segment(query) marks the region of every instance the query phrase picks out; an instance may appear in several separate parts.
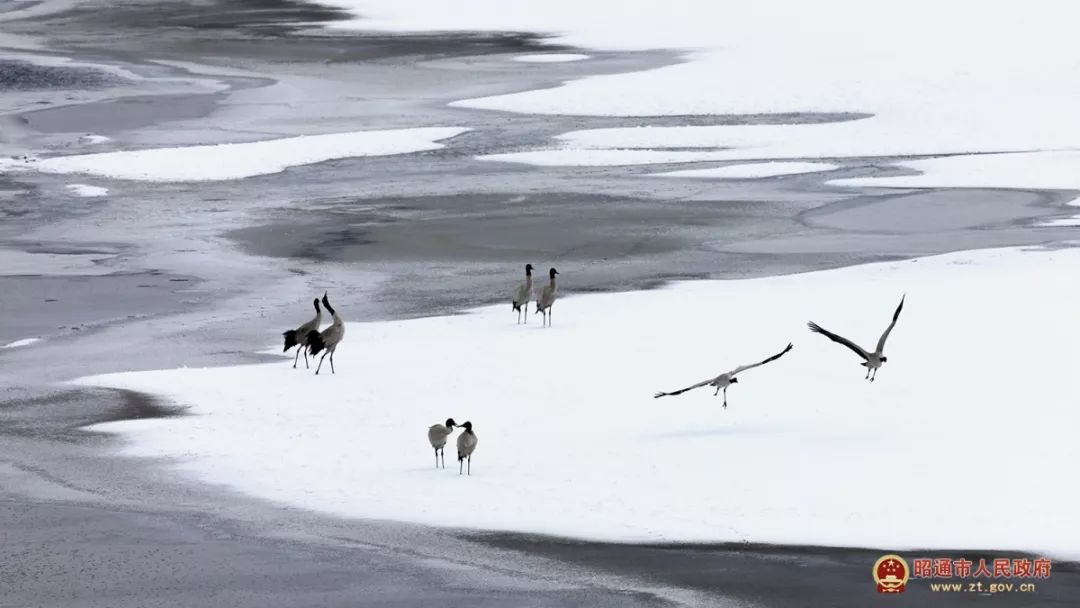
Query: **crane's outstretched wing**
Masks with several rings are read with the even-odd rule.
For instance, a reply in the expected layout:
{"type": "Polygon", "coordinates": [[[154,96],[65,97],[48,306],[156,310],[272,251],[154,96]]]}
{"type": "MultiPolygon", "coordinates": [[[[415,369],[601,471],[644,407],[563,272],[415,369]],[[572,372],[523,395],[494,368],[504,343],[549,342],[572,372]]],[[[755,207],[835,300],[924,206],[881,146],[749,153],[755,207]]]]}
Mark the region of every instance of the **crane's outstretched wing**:
{"type": "Polygon", "coordinates": [[[813,332],[823,334],[831,340],[846,346],[865,360],[869,360],[868,353],[856,344],[849,340],[843,337],[824,329],[813,322],[809,322],[808,327],[813,332]]]}
{"type": "Polygon", "coordinates": [[[764,360],[757,363],[740,366],[729,372],[729,376],[734,376],[739,373],[765,364],[775,360],[781,357],[793,348],[793,344],[789,343],[783,351],[764,360]]]}
{"type": "Polygon", "coordinates": [[[891,322],[879,339],[875,352],[882,353],[887,339],[895,325],[902,309],[906,295],[904,295],[895,311],[891,322]]]}
{"type": "Polygon", "coordinates": [[[658,398],[666,396],[673,396],[678,395],[693,389],[705,386],[710,384],[715,379],[708,379],[693,385],[676,391],[670,392],[659,392],[654,395],[654,398],[658,398]]]}

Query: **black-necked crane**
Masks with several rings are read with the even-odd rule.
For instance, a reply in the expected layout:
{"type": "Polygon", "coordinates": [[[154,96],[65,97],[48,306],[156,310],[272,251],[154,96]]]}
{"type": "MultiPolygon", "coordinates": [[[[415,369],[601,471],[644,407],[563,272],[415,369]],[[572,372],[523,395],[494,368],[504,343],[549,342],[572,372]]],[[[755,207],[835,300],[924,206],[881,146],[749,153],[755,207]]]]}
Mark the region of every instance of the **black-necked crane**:
{"type": "Polygon", "coordinates": [[[301,350],[305,357],[305,365],[309,368],[307,353],[308,347],[308,337],[310,332],[314,331],[318,331],[321,321],[322,315],[319,299],[315,297],[313,304],[316,312],[315,317],[296,328],[283,332],[284,342],[284,347],[283,352],[285,352],[294,346],[298,346],[296,356],[294,359],[294,369],[296,368],[301,350]]]}
{"type": "Polygon", "coordinates": [[[322,304],[331,314],[333,320],[331,325],[321,332],[315,331],[309,332],[308,337],[309,344],[313,357],[321,351],[325,351],[320,359],[315,374],[318,375],[323,361],[329,353],[332,373],[335,373],[333,360],[333,356],[337,347],[343,339],[345,332],[345,323],[329,302],[327,294],[323,293],[322,304]]]}
{"type": "Polygon", "coordinates": [[[544,314],[544,326],[551,326],[551,312],[552,306],[557,296],[556,275],[560,273],[554,268],[549,269],[549,284],[544,287],[536,301],[538,313],[544,314]]]}
{"type": "Polygon", "coordinates": [[[891,322],[881,335],[873,352],[867,351],[850,340],[824,329],[812,321],[807,324],[812,332],[824,335],[831,340],[847,347],[861,357],[864,361],[861,365],[868,369],[864,379],[873,382],[876,378],[876,372],[888,359],[883,353],[886,341],[897,322],[904,304],[906,294],[901,300],[893,315],[891,322]]]}
{"type": "Polygon", "coordinates": [[[512,300],[512,309],[518,313],[518,323],[522,323],[522,312],[524,309],[524,320],[527,325],[528,303],[532,297],[533,285],[532,274],[533,266],[526,263],[525,268],[526,276],[525,281],[519,284],[515,289],[512,300]]]}
{"type": "Polygon", "coordinates": [[[670,392],[659,392],[654,395],[655,398],[678,395],[693,389],[705,386],[711,386],[716,387],[715,397],[722,389],[724,393],[723,409],[727,407],[726,391],[729,385],[739,383],[736,375],[742,372],[765,364],[778,359],[792,349],[793,345],[789,343],[784,350],[779,353],[754,364],[743,365],[723,374],[682,389],[670,392]]]}
{"type": "Polygon", "coordinates": [[[453,418],[448,418],[444,424],[436,424],[429,427],[428,432],[428,439],[435,452],[435,467],[439,468],[439,459],[440,451],[442,454],[442,468],[445,468],[445,445],[456,424],[453,418]]]}
{"type": "Polygon", "coordinates": [[[475,450],[477,445],[477,437],[472,428],[472,423],[467,421],[460,426],[465,430],[458,436],[457,443],[457,455],[459,463],[459,475],[462,475],[462,468],[466,459],[468,462],[468,474],[471,475],[471,456],[475,450]]]}

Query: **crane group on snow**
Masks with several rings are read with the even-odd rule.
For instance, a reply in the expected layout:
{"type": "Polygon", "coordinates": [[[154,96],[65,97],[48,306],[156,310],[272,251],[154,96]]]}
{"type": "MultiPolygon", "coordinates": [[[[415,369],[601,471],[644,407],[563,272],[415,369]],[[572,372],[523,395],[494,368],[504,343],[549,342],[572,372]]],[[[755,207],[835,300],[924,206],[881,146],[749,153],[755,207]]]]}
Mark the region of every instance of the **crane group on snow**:
{"type": "MultiPolygon", "coordinates": [[[[345,323],[329,302],[326,292],[320,301],[317,297],[313,302],[316,313],[312,319],[295,328],[283,332],[285,351],[297,346],[293,367],[296,368],[301,352],[305,358],[305,364],[309,369],[308,354],[315,356],[322,352],[316,371],[317,375],[325,358],[329,355],[331,372],[335,374],[333,358],[337,347],[344,338],[345,323]],[[332,324],[319,331],[323,308],[332,315],[332,324]]],[[[450,417],[444,423],[429,426],[427,433],[428,440],[435,453],[435,466],[445,468],[445,445],[456,427],[462,429],[456,441],[459,474],[471,474],[471,457],[476,448],[478,439],[469,421],[459,425],[450,417]]],[[[887,360],[884,351],[886,341],[896,325],[905,301],[905,295],[895,310],[890,323],[879,338],[874,351],[868,351],[848,339],[827,330],[811,321],[807,324],[811,332],[820,334],[852,350],[864,360],[861,364],[867,371],[864,379],[873,382],[879,369],[887,360]]],[[[783,350],[758,362],[739,366],[731,370],[684,388],[669,392],[657,392],[653,398],[679,395],[688,391],[705,386],[715,387],[714,397],[724,393],[723,408],[727,407],[727,391],[730,385],[739,383],[737,375],[779,359],[793,349],[793,344],[789,342],[783,350]]],[[[513,310],[518,313],[518,323],[527,322],[529,302],[533,300],[532,264],[525,264],[525,281],[515,288],[512,297],[513,310]]],[[[549,268],[549,282],[535,299],[537,312],[544,315],[544,326],[550,326],[552,306],[557,296],[556,268],[549,268]]]]}

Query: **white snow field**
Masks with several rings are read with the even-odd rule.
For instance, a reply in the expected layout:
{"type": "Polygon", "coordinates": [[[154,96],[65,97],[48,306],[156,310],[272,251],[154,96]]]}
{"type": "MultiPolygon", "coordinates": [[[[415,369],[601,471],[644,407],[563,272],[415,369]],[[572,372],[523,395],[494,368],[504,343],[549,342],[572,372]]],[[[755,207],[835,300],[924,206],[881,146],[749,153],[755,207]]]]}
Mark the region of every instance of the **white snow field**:
{"type": "MultiPolygon", "coordinates": [[[[190,417],[106,423],[93,428],[124,434],[127,455],[165,458],[168,465],[199,479],[291,505],[346,516],[394,519],[444,526],[519,531],[618,541],[745,541],[901,548],[1023,549],[1076,557],[1080,544],[1074,467],[1080,453],[1074,434],[1080,415],[1075,369],[1080,320],[1076,310],[1080,249],[977,251],[789,276],[745,280],[686,282],[655,291],[565,297],[556,303],[554,327],[517,326],[507,303],[456,316],[350,325],[332,376],[291,369],[291,361],[237,367],[124,373],[80,379],[76,383],[147,391],[190,407],[190,417]],[[471,477],[459,477],[451,438],[446,470],[435,470],[425,428],[448,417],[473,421],[479,440],[471,477]],[[887,346],[888,362],[870,384],[853,352],[805,329],[808,319],[872,347],[904,292],[908,301],[887,346]],[[791,340],[796,348],[778,361],[744,373],[729,391],[729,409],[705,387],[675,398],[652,399],[654,391],[676,389],[778,352],[791,340]]],[[[573,272],[566,270],[563,288],[573,290],[573,272]]]]}
{"type": "Polygon", "coordinates": [[[694,178],[725,179],[751,179],[831,171],[841,167],[837,165],[827,163],[805,162],[770,162],[768,163],[752,163],[732,165],[714,168],[682,170],[650,174],[654,176],[694,178]]]}
{"type": "Polygon", "coordinates": [[[294,166],[318,163],[339,158],[393,155],[444,148],[438,141],[451,138],[469,129],[454,127],[437,127],[353,132],[283,138],[257,142],[164,148],[57,157],[21,163],[11,160],[0,162],[0,170],[30,169],[50,173],[88,174],[118,179],[170,182],[227,180],[277,173],[294,166]]]}
{"type": "MultiPolygon", "coordinates": [[[[464,0],[452,3],[430,0],[402,3],[389,0],[323,0],[354,11],[358,19],[334,26],[393,31],[533,31],[548,34],[554,44],[613,50],[684,49],[688,62],[635,73],[592,76],[550,88],[454,102],[456,106],[538,114],[648,116],[706,114],[851,113],[871,116],[855,121],[806,125],[683,127],[684,133],[702,133],[710,147],[731,147],[726,158],[734,160],[920,155],[1080,148],[1080,121],[1075,120],[1075,108],[1080,106],[1080,79],[1074,77],[1080,44],[1073,27],[1080,19],[1080,4],[1069,0],[956,0],[945,3],[928,0],[825,0],[803,3],[778,0],[715,2],[704,0],[627,0],[619,3],[560,0],[515,4],[510,11],[501,0],[464,0]]],[[[651,129],[637,133],[640,148],[683,146],[675,129],[651,129]]],[[[1030,167],[1055,160],[1037,155],[999,178],[1022,180],[1030,167]]],[[[605,147],[621,148],[627,145],[614,140],[605,147]]]]}
{"type": "Polygon", "coordinates": [[[14,341],[6,344],[0,347],[0,349],[9,349],[22,347],[31,345],[41,340],[41,338],[27,338],[14,341]]]}
{"type": "Polygon", "coordinates": [[[1058,218],[1045,221],[1038,224],[1039,226],[1048,227],[1080,227],[1080,216],[1074,216],[1066,218],[1058,218]]]}
{"type": "Polygon", "coordinates": [[[79,138],[80,143],[89,144],[93,145],[106,143],[112,140],[109,137],[91,133],[87,133],[79,138]]]}
{"type": "Polygon", "coordinates": [[[534,54],[520,55],[513,58],[514,61],[526,63],[560,63],[580,61],[590,59],[589,55],[573,53],[544,53],[542,54],[534,54]]]}
{"type": "Polygon", "coordinates": [[[579,149],[569,149],[554,151],[542,150],[481,155],[475,158],[481,160],[530,164],[538,166],[613,166],[663,164],[723,160],[726,156],[722,151],[709,151],[606,149],[591,150],[579,149]]]}
{"type": "Polygon", "coordinates": [[[99,197],[107,195],[109,191],[107,188],[83,184],[70,184],[65,187],[74,195],[81,197],[99,197]]]}
{"type": "Polygon", "coordinates": [[[915,175],[839,179],[828,182],[833,185],[843,185],[898,188],[978,187],[995,188],[1040,188],[1080,190],[1080,149],[1036,152],[966,155],[897,162],[896,166],[920,172],[915,175]]]}

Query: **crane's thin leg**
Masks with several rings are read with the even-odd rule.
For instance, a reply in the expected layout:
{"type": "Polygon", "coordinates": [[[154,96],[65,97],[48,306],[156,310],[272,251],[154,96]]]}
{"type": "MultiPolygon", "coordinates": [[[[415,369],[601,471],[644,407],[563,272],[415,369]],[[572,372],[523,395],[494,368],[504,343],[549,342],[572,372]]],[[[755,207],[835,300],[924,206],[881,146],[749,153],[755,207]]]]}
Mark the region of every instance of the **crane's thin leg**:
{"type": "Polygon", "coordinates": [[[520,307],[517,311],[517,323],[520,324],[521,324],[521,312],[520,307]]]}
{"type": "Polygon", "coordinates": [[[441,451],[442,461],[442,468],[445,469],[445,447],[444,447],[439,451],[441,451]]]}
{"type": "Polygon", "coordinates": [[[330,351],[330,361],[332,372],[332,374],[335,374],[333,359],[334,351],[330,351]]]}
{"type": "Polygon", "coordinates": [[[459,458],[459,475],[461,475],[463,471],[464,462],[463,460],[459,458]]]}
{"type": "Polygon", "coordinates": [[[715,392],[714,391],[714,396],[716,396],[720,393],[721,387],[717,386],[717,388],[715,392]]]}
{"type": "Polygon", "coordinates": [[[552,307],[548,307],[548,322],[549,328],[551,325],[551,320],[553,316],[553,314],[552,307]]]}
{"type": "Polygon", "coordinates": [[[299,346],[296,355],[294,359],[294,364],[293,368],[296,369],[300,352],[300,348],[303,346],[299,346]]]}
{"type": "Polygon", "coordinates": [[[524,314],[525,324],[527,324],[528,312],[528,302],[526,301],[524,305],[524,314]]]}
{"type": "Polygon", "coordinates": [[[304,349],[304,353],[306,369],[310,369],[307,353],[308,349],[305,345],[304,349]]]}
{"type": "Polygon", "coordinates": [[[871,376],[870,381],[873,382],[875,381],[876,377],[877,368],[876,367],[873,371],[873,375],[871,376]]]}
{"type": "Polygon", "coordinates": [[[727,405],[727,399],[726,395],[727,391],[727,387],[724,387],[723,391],[724,393],[724,400],[722,406],[722,407],[726,409],[727,405]]]}
{"type": "Polygon", "coordinates": [[[868,380],[870,377],[871,368],[868,365],[866,375],[864,378],[864,380],[868,380]]]}
{"type": "Polygon", "coordinates": [[[437,469],[439,466],[439,450],[438,448],[434,448],[435,456],[435,465],[437,469]]]}
{"type": "Polygon", "coordinates": [[[317,369],[315,374],[318,375],[320,370],[321,370],[321,365],[323,361],[328,353],[324,352],[322,356],[319,361],[319,366],[318,364],[317,369]]]}

